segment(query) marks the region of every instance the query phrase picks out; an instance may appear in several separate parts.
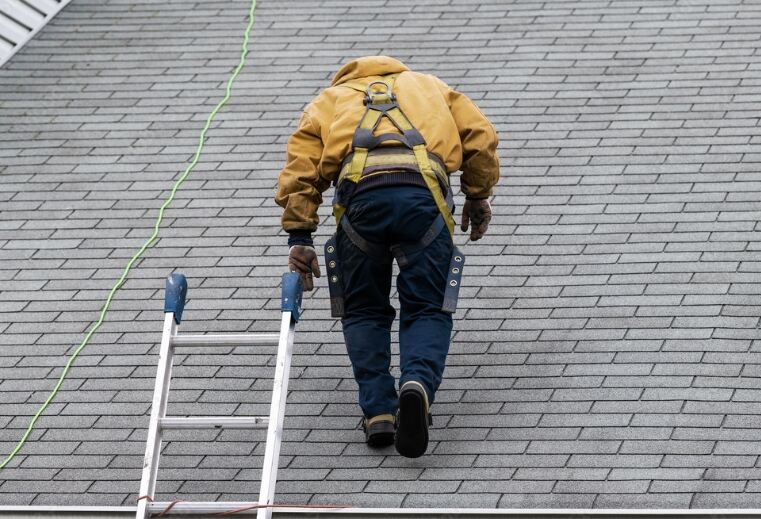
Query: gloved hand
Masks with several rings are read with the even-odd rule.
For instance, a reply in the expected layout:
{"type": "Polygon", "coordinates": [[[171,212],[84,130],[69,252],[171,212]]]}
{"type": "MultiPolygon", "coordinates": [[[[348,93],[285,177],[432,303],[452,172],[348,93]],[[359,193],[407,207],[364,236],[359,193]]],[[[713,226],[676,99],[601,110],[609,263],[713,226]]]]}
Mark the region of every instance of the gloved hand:
{"type": "Polygon", "coordinates": [[[476,241],[483,237],[488,227],[492,214],[491,207],[488,199],[476,199],[474,200],[466,200],[462,212],[461,230],[464,232],[468,230],[469,221],[471,225],[470,239],[476,241]]]}
{"type": "Polygon", "coordinates": [[[319,278],[321,276],[317,254],[313,246],[295,245],[289,248],[288,264],[290,271],[299,273],[304,283],[304,287],[306,291],[310,291],[314,288],[312,276],[319,278]]]}

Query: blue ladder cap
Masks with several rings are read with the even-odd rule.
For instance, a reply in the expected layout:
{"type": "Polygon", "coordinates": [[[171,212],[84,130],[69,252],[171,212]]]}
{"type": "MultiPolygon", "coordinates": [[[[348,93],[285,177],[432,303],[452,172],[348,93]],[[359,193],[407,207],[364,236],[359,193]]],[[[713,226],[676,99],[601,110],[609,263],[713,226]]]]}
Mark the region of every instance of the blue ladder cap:
{"type": "Polygon", "coordinates": [[[185,276],[179,273],[173,273],[168,276],[166,281],[165,298],[164,312],[170,312],[174,314],[175,323],[180,324],[182,313],[184,308],[187,290],[187,282],[185,276]]]}
{"type": "Polygon", "coordinates": [[[303,290],[303,283],[299,274],[294,272],[291,272],[282,274],[282,290],[281,307],[282,311],[290,311],[294,321],[298,321],[300,316],[303,290]]]}

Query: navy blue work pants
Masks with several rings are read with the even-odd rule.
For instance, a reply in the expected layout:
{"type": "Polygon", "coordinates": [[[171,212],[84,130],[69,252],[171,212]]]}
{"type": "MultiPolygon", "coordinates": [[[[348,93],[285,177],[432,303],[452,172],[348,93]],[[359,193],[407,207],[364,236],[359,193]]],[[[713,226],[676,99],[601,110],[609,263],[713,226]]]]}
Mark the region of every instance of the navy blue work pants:
{"type": "MultiPolygon", "coordinates": [[[[366,417],[397,412],[398,397],[393,376],[389,373],[391,328],[396,312],[389,302],[393,255],[382,258],[368,256],[355,246],[342,230],[337,234],[337,249],[343,279],[345,312],[342,321],[345,342],[359,389],[359,404],[366,417]]],[[[452,328],[452,315],[441,310],[453,245],[445,226],[435,240],[425,249],[408,256],[409,264],[397,275],[397,287],[400,304],[399,342],[401,375],[399,386],[409,380],[417,380],[426,388],[431,403],[442,379],[452,328]]],[[[401,185],[378,187],[358,194],[351,201],[346,214],[353,227],[364,239],[389,246],[401,242],[415,242],[419,240],[439,213],[432,196],[426,187],[401,185]]]]}

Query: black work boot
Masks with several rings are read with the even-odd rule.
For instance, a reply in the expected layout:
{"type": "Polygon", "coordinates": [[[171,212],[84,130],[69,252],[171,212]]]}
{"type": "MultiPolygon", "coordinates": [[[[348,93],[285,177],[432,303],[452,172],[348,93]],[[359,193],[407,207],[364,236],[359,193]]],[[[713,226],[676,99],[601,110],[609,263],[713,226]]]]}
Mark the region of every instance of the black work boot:
{"type": "Polygon", "coordinates": [[[394,434],[396,427],[396,421],[393,414],[383,414],[368,418],[363,418],[361,424],[365,434],[367,444],[371,447],[385,447],[391,445],[394,441],[394,434]]]}
{"type": "Polygon", "coordinates": [[[414,381],[406,381],[400,389],[399,408],[397,418],[398,426],[395,438],[395,446],[398,453],[405,457],[414,458],[422,456],[426,451],[428,444],[428,426],[433,423],[428,409],[429,405],[426,391],[420,382],[414,381]]]}

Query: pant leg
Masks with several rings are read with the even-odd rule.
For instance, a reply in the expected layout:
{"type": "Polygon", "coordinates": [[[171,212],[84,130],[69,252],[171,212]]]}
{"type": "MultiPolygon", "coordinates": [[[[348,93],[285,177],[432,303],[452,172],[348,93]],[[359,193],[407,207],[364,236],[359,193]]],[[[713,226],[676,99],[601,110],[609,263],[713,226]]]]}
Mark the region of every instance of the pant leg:
{"type": "MultiPolygon", "coordinates": [[[[347,350],[359,389],[359,404],[365,416],[369,417],[387,413],[395,413],[398,406],[398,398],[393,377],[390,373],[391,352],[390,348],[392,323],[395,317],[395,311],[389,302],[392,273],[392,258],[370,258],[354,245],[343,230],[338,232],[337,239],[337,250],[343,278],[345,312],[341,321],[347,350]]],[[[388,219],[381,204],[375,202],[369,193],[357,196],[347,212],[347,216],[360,235],[369,240],[378,241],[378,237],[382,236],[388,219]]]]}
{"type": "MultiPolygon", "coordinates": [[[[409,265],[401,270],[397,278],[397,285],[400,303],[400,359],[401,371],[400,386],[409,379],[421,382],[427,390],[430,404],[434,401],[436,392],[441,382],[449,348],[453,324],[451,314],[441,310],[453,245],[446,226],[427,248],[408,257],[409,265]]],[[[404,241],[414,241],[420,238],[440,212],[428,191],[415,190],[406,194],[404,206],[398,205],[399,213],[395,219],[394,239],[404,241]]]]}

